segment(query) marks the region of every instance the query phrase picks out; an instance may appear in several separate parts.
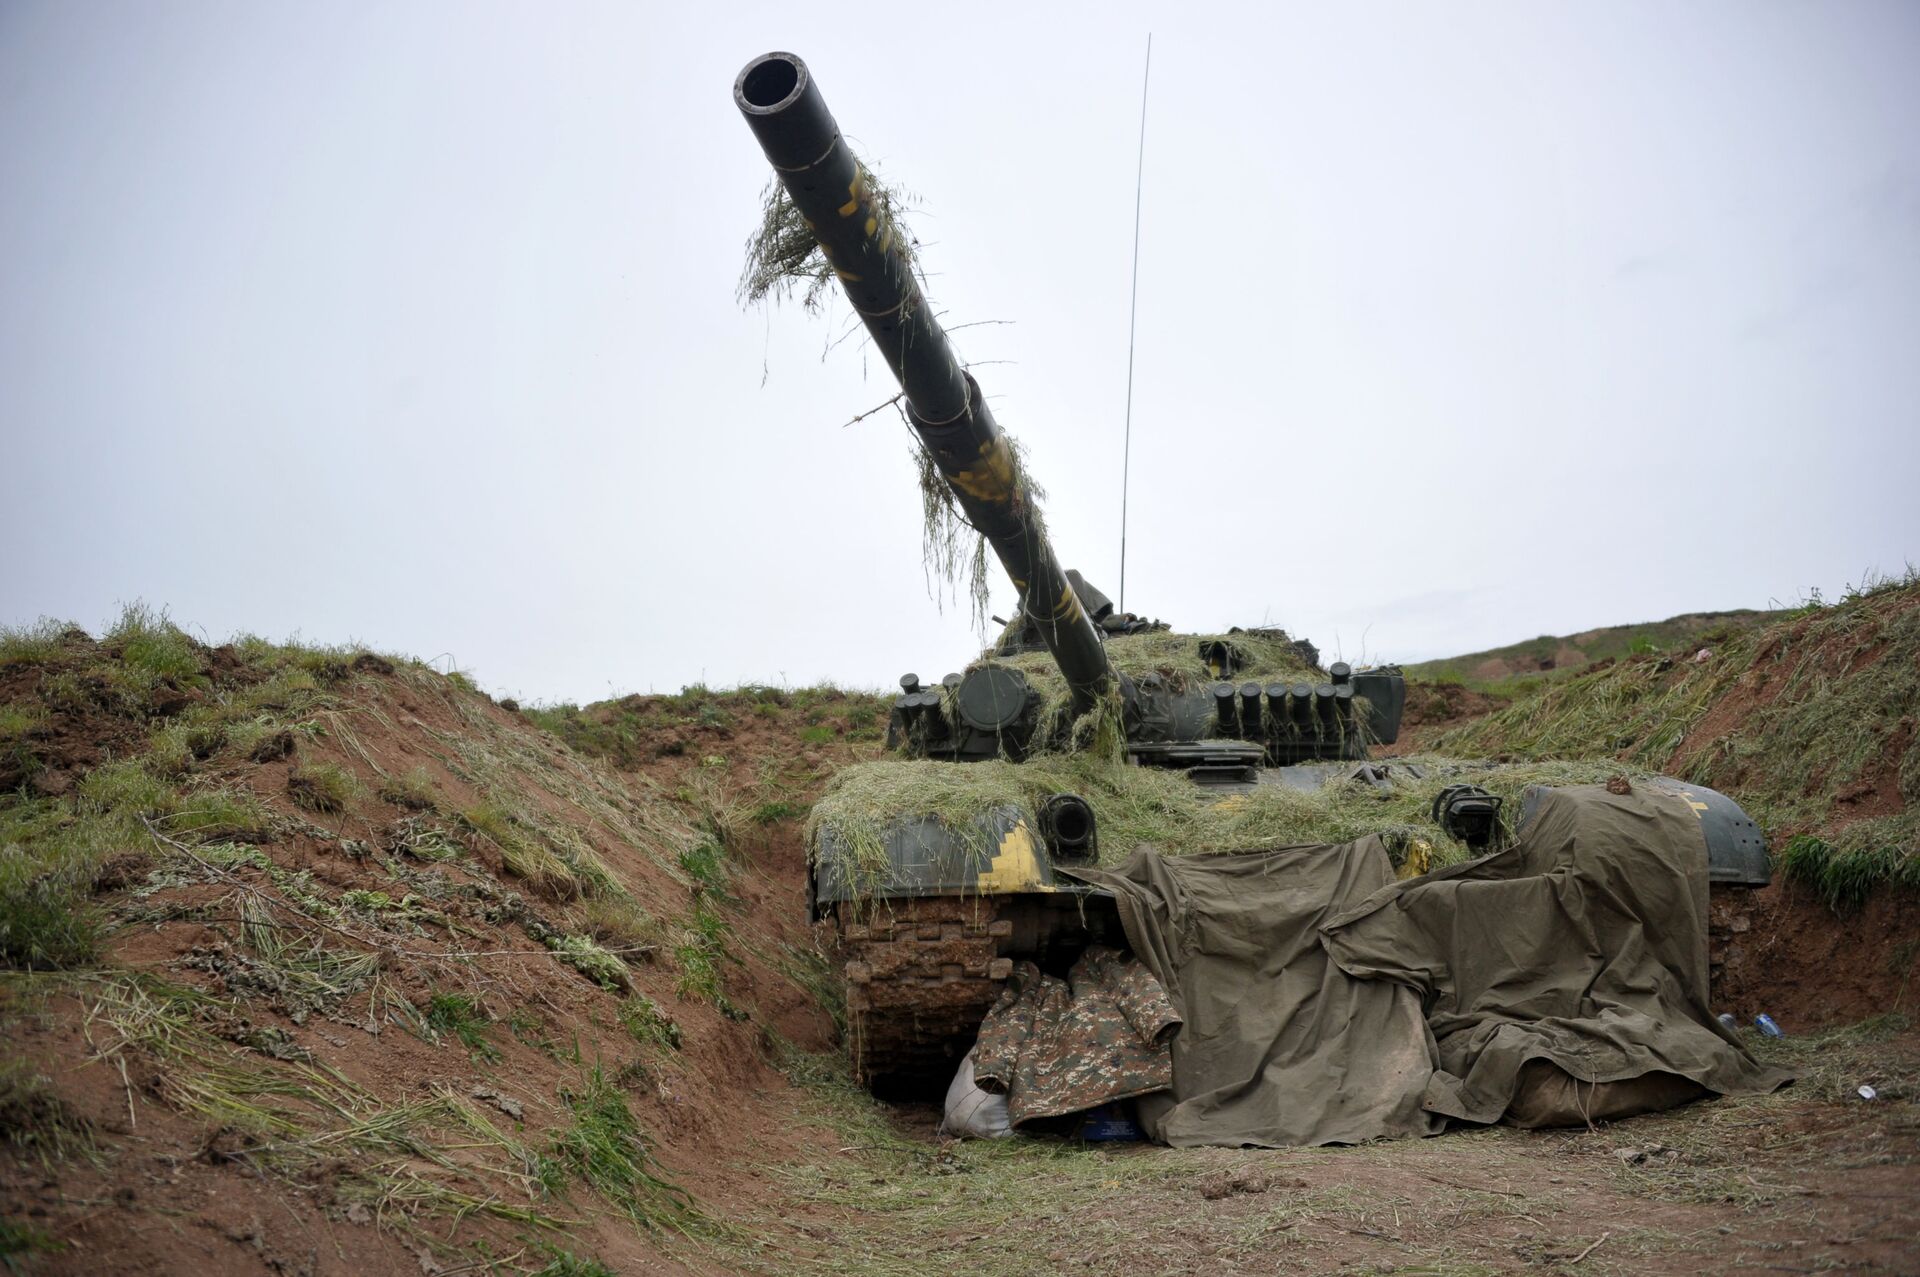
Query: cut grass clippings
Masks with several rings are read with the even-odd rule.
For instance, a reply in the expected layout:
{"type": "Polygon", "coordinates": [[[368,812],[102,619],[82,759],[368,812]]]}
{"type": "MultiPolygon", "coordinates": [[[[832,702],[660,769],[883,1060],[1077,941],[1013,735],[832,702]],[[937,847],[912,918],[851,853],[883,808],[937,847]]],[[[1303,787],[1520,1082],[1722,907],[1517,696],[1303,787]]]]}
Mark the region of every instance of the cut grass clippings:
{"type": "Polygon", "coordinates": [[[621,1090],[594,1064],[578,1086],[561,1093],[572,1121],[556,1138],[542,1164],[541,1178],[550,1192],[563,1192],[568,1176],[577,1177],[625,1214],[636,1226],[649,1230],[684,1230],[696,1221],[690,1196],[658,1172],[649,1145],[621,1090]]]}
{"type": "Polygon", "coordinates": [[[886,838],[905,821],[928,816],[985,852],[994,838],[985,818],[1009,804],[1036,830],[1038,803],[1062,791],[1082,795],[1094,810],[1101,864],[1116,867],[1143,844],[1169,855],[1261,850],[1292,845],[1343,842],[1377,832],[1399,856],[1417,839],[1430,843],[1435,867],[1469,858],[1468,848],[1444,835],[1429,817],[1432,802],[1442,788],[1455,783],[1478,784],[1504,799],[1503,816],[1510,824],[1518,818],[1520,797],[1529,786],[1599,783],[1626,771],[1618,762],[1554,762],[1517,766],[1418,758],[1393,760],[1400,773],[1390,793],[1363,780],[1341,779],[1309,792],[1278,784],[1260,785],[1251,792],[1221,792],[1193,784],[1183,772],[1111,763],[1086,755],[1046,755],[1024,763],[990,762],[881,761],[849,768],[834,777],[807,824],[809,847],[819,857],[828,834],[857,884],[878,889],[888,873],[886,838]],[[1412,780],[1407,767],[1420,766],[1425,778],[1412,780]]]}

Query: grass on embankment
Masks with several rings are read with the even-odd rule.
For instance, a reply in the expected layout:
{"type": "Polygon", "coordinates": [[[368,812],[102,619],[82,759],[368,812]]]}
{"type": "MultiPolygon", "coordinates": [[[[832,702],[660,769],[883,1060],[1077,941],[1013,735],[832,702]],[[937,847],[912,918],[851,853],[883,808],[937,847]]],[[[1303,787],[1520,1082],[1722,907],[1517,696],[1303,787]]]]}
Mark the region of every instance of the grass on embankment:
{"type": "Polygon", "coordinates": [[[1920,581],[1911,576],[1858,589],[1832,605],[1810,604],[1765,627],[1729,635],[1702,660],[1643,656],[1550,683],[1535,694],[1436,739],[1436,752],[1546,760],[1610,755],[1651,771],[1662,771],[1733,794],[1771,834],[1800,834],[1781,851],[1784,872],[1811,885],[1838,908],[1858,904],[1880,882],[1920,885],[1920,631],[1920,581]]]}
{"type": "Polygon", "coordinates": [[[702,739],[727,736],[756,729],[785,730],[797,716],[799,744],[872,743],[882,740],[888,700],[876,694],[826,685],[793,689],[751,684],[724,691],[696,683],[675,694],[635,694],[584,706],[568,703],[527,707],[520,711],[529,721],[549,731],[581,753],[605,759],[621,769],[635,769],[664,758],[695,754],[702,739]]]}
{"type": "Polygon", "coordinates": [[[1564,636],[1545,635],[1496,648],[1406,665],[1405,672],[1410,679],[1432,683],[1456,683],[1494,695],[1515,696],[1579,673],[1595,664],[1644,656],[1683,656],[1791,615],[1787,613],[1741,609],[1722,612],[1690,613],[1660,621],[1606,627],[1564,636]],[[1481,672],[1489,668],[1508,671],[1490,677],[1481,672]]]}
{"type": "MultiPolygon", "coordinates": [[[[215,647],[195,640],[154,610],[134,606],[97,641],[71,626],[48,622],[0,634],[0,1027],[19,1049],[59,1050],[44,1031],[70,1016],[87,1025],[88,1063],[146,1080],[137,1096],[228,1133],[250,1168],[271,1179],[304,1182],[325,1167],[339,1205],[466,1260],[504,1232],[534,1237],[601,1200],[644,1230],[705,1228],[703,1218],[653,1161],[630,1081],[680,1053],[684,1029],[641,990],[643,980],[735,1017],[731,822],[721,799],[687,805],[580,757],[490,704],[469,682],[362,649],[295,647],[246,637],[215,647]],[[562,1072],[555,1130],[506,1125],[440,1076],[526,1065],[529,1047],[562,1072]],[[390,1032],[447,1057],[397,1096],[317,1062],[312,1034],[390,1032]],[[185,956],[134,960],[122,943],[173,926],[199,937],[185,956]],[[585,1004],[584,1021],[556,1020],[561,1005],[585,1004]],[[609,867],[616,853],[647,876],[609,867]]],[[[113,1167],[127,1150],[71,1120],[52,1058],[38,1071],[7,1070],[0,1091],[15,1154],[113,1167]]],[[[555,1251],[550,1271],[595,1271],[555,1251]]]]}

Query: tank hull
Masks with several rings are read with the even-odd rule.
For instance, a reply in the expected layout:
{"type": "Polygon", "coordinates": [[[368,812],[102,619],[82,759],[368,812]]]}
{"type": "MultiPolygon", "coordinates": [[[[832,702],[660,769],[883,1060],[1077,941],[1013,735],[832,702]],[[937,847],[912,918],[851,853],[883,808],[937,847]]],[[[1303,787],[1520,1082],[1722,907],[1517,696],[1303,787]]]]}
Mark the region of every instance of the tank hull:
{"type": "MultiPolygon", "coordinates": [[[[1074,879],[1070,870],[1092,857],[1059,859],[1049,851],[1035,803],[1011,794],[957,828],[933,813],[909,813],[888,825],[883,865],[870,854],[856,865],[851,843],[831,819],[816,821],[811,836],[809,893],[814,915],[838,940],[847,993],[849,1050],[858,1078],[881,1094],[930,1094],[944,1087],[1017,962],[1027,960],[1061,973],[1089,943],[1126,944],[1111,897],[1074,879]]],[[[1390,797],[1397,788],[1498,782],[1514,765],[1449,760],[1385,763],[1321,762],[1259,770],[1252,780],[1201,786],[1204,801],[1230,803],[1269,785],[1304,794],[1343,784],[1390,797]]],[[[1634,780],[1685,802],[1699,821],[1699,853],[1714,883],[1762,885],[1771,877],[1763,836],[1732,798],[1705,787],[1658,775],[1634,780]]],[[[1466,854],[1437,823],[1419,831],[1383,821],[1381,833],[1392,833],[1401,877],[1425,871],[1437,846],[1466,854]]],[[[1522,833],[1544,785],[1522,792],[1497,832],[1497,844],[1522,833]]]]}

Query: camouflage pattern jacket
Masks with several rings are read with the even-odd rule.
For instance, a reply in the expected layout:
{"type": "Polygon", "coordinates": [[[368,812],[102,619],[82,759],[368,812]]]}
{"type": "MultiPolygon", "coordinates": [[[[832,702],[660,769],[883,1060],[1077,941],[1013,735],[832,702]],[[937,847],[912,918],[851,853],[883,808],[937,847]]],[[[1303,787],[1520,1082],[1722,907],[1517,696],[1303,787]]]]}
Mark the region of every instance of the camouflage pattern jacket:
{"type": "Polygon", "coordinates": [[[1018,964],[999,1000],[983,1020],[973,1054],[975,1081],[985,1090],[1007,1094],[1012,1124],[1090,1109],[1104,1103],[1168,1089],[1172,1084],[1171,1039],[1182,1022],[1161,984],[1137,960],[1096,945],[1083,954],[1064,981],[1046,974],[1030,961],[1018,964]]]}

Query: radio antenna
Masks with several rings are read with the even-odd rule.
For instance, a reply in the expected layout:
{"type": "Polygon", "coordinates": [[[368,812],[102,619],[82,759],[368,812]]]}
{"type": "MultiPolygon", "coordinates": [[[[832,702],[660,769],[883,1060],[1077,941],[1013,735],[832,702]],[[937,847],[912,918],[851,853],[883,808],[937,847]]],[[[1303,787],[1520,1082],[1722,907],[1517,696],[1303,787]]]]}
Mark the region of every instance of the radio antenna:
{"type": "Polygon", "coordinates": [[[1137,328],[1137,293],[1141,208],[1144,168],[1144,147],[1148,89],[1151,61],[1151,32],[1147,36],[1136,176],[1136,209],[1131,288],[1127,387],[1123,449],[1123,475],[1118,610],[1124,615],[1127,524],[1127,509],[1130,474],[1130,448],[1135,336],[1137,328]]]}

